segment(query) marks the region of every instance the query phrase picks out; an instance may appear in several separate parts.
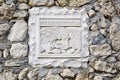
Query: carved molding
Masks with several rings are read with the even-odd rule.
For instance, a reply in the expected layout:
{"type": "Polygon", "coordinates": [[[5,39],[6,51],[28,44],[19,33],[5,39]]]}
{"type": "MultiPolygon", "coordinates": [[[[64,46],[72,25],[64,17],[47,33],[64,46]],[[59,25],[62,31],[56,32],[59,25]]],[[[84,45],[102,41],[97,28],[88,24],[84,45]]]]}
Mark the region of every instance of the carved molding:
{"type": "Polygon", "coordinates": [[[64,67],[64,62],[71,60],[75,61],[79,63],[80,62],[82,63],[87,62],[89,54],[88,47],[88,32],[89,27],[87,23],[88,21],[88,17],[86,12],[85,9],[77,10],[65,8],[51,7],[53,8],[41,7],[39,8],[37,7],[30,9],[29,14],[30,14],[29,19],[29,37],[29,48],[30,46],[29,55],[29,63],[33,66],[38,67],[36,66],[41,67],[50,65],[55,67],[57,66],[64,67]],[[45,26],[49,26],[47,27],[53,26],[51,27],[59,26],[63,26],[67,27],[71,26],[75,27],[79,27],[82,33],[81,35],[82,43],[81,47],[82,47],[80,54],[73,54],[68,55],[58,54],[40,54],[40,30],[41,28],[39,27],[43,27],[45,26]]]}

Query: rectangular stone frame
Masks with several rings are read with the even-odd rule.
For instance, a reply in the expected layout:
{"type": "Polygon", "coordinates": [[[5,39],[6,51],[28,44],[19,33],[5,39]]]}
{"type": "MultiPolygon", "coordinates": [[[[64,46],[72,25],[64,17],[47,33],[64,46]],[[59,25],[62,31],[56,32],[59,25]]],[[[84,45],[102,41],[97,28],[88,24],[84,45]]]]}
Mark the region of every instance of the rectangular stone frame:
{"type": "MultiPolygon", "coordinates": [[[[64,64],[64,62],[70,61],[74,62],[75,60],[76,64],[81,63],[87,62],[89,54],[88,45],[88,35],[89,27],[87,23],[88,21],[88,16],[85,9],[84,8],[80,10],[76,10],[72,9],[70,10],[67,8],[63,8],[55,7],[51,8],[43,7],[35,7],[29,10],[30,17],[29,18],[29,24],[28,22],[29,28],[28,32],[29,34],[29,63],[34,67],[42,67],[46,66],[59,67],[65,67],[64,64]],[[40,54],[40,26],[55,26],[53,25],[58,26],[76,26],[81,28],[82,30],[82,50],[80,54],[74,55],[61,55],[59,54],[55,55],[51,54],[43,55],[40,54]],[[47,19],[54,20],[51,22],[47,19]],[[51,13],[54,16],[50,16],[51,13]],[[60,21],[64,21],[62,22],[60,24],[60,21]],[[70,20],[71,19],[70,23],[68,20],[70,20]],[[54,24],[55,22],[56,24],[56,25],[54,24]],[[71,15],[73,16],[70,16],[71,15]],[[59,20],[56,20],[57,19],[59,20]]],[[[74,67],[71,65],[67,67],[74,67]]],[[[80,67],[81,65],[77,66],[75,67],[80,67]]]]}

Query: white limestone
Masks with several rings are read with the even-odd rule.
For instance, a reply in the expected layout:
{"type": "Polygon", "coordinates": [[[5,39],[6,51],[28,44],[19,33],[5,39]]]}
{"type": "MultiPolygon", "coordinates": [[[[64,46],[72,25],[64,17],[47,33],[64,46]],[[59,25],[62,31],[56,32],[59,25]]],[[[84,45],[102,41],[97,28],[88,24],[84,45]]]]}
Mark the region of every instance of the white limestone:
{"type": "Polygon", "coordinates": [[[83,61],[81,60],[87,59],[85,58],[89,56],[88,45],[88,35],[89,27],[87,24],[88,20],[88,16],[85,10],[85,9],[78,10],[65,8],[54,7],[50,8],[44,7],[42,7],[38,8],[34,8],[30,9],[29,14],[30,14],[29,21],[29,31],[28,29],[29,35],[29,45],[30,49],[29,56],[29,62],[31,65],[36,67],[37,66],[41,67],[42,66],[48,66],[61,67],[65,67],[63,63],[67,61],[67,65],[68,64],[70,65],[66,67],[72,66],[71,61],[76,63],[74,64],[79,66],[76,67],[80,67],[82,62],[87,62],[87,60],[83,61]],[[70,60],[70,64],[69,62],[70,60]],[[77,64],[78,63],[80,64],[77,64]]]}

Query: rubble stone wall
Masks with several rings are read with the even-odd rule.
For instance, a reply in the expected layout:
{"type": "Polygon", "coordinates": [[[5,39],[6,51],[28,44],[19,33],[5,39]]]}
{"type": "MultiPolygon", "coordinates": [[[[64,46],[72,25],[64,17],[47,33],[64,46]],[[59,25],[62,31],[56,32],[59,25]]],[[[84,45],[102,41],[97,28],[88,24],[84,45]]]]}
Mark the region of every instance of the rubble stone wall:
{"type": "Polygon", "coordinates": [[[120,1],[118,0],[0,0],[0,80],[120,80],[120,1]],[[28,31],[29,25],[28,27],[29,12],[28,12],[30,8],[37,7],[44,7],[42,6],[51,7],[53,6],[66,7],[83,8],[85,8],[89,17],[89,27],[90,25],[89,32],[89,39],[88,37],[89,45],[89,52],[90,54],[88,63],[88,68],[77,68],[67,67],[69,68],[49,67],[51,66],[41,68],[33,67],[28,63],[29,48],[28,43],[29,38],[28,31]]]}

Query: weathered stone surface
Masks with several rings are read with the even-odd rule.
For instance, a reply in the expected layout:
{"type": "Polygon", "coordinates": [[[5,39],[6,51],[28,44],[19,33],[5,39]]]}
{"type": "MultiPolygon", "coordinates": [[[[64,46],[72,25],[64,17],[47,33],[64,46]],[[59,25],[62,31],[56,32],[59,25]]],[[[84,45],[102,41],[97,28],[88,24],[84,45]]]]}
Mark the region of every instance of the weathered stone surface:
{"type": "Polygon", "coordinates": [[[38,69],[34,69],[30,71],[27,75],[27,76],[29,79],[30,80],[38,80],[38,69]]]}
{"type": "Polygon", "coordinates": [[[9,52],[8,49],[5,49],[3,52],[3,57],[6,58],[9,56],[9,52]]]}
{"type": "Polygon", "coordinates": [[[22,80],[27,77],[27,74],[29,69],[27,68],[25,68],[19,73],[18,78],[20,80],[22,80]]]}
{"type": "Polygon", "coordinates": [[[3,49],[1,50],[8,48],[10,48],[10,41],[6,41],[4,42],[0,42],[0,49],[3,49]]]}
{"type": "Polygon", "coordinates": [[[91,29],[90,27],[91,31],[97,31],[99,28],[97,24],[92,24],[91,29]]]}
{"type": "Polygon", "coordinates": [[[30,8],[26,3],[22,3],[20,4],[19,4],[18,8],[21,9],[29,9],[30,8]]]}
{"type": "Polygon", "coordinates": [[[58,75],[48,75],[47,77],[42,79],[43,80],[64,80],[58,75]]]}
{"type": "Polygon", "coordinates": [[[90,0],[70,0],[69,2],[69,6],[76,7],[78,7],[90,2],[90,0]]]}
{"type": "Polygon", "coordinates": [[[17,74],[13,74],[13,72],[12,71],[8,71],[6,72],[0,73],[0,80],[17,80],[17,74]]]}
{"type": "Polygon", "coordinates": [[[100,29],[101,34],[105,36],[107,35],[106,30],[107,29],[100,29]]]}
{"type": "MultiPolygon", "coordinates": [[[[112,1],[108,0],[98,0],[100,1],[95,1],[97,2],[93,5],[95,5],[95,9],[100,11],[100,12],[106,16],[113,16],[117,13],[116,12],[113,5],[112,1]]],[[[113,2],[114,2],[114,1],[113,0],[113,2]]]]}
{"type": "Polygon", "coordinates": [[[113,23],[110,27],[110,37],[112,48],[117,51],[120,51],[120,25],[119,24],[115,24],[113,23]]]}
{"type": "Polygon", "coordinates": [[[84,71],[82,72],[76,76],[75,80],[89,80],[88,77],[88,75],[86,71],[84,71]]]}
{"type": "Polygon", "coordinates": [[[67,0],[57,0],[61,7],[62,6],[66,6],[68,4],[67,0]]]}
{"type": "Polygon", "coordinates": [[[117,58],[120,62],[120,52],[119,55],[118,54],[117,58]]]}
{"type": "Polygon", "coordinates": [[[47,5],[48,1],[49,0],[29,0],[29,5],[32,6],[36,6],[47,5]]]}
{"type": "Polygon", "coordinates": [[[8,72],[4,72],[0,74],[0,80],[17,80],[17,74],[13,74],[13,72],[11,71],[6,71],[8,72]]]}
{"type": "Polygon", "coordinates": [[[17,18],[15,17],[22,18],[27,17],[28,16],[28,12],[25,10],[16,10],[14,13],[13,17],[14,17],[17,18]]]}
{"type": "Polygon", "coordinates": [[[90,16],[88,17],[93,17],[95,15],[95,11],[91,9],[88,14],[90,16]]]}
{"type": "Polygon", "coordinates": [[[90,51],[92,55],[97,56],[106,56],[111,55],[111,48],[109,44],[102,44],[98,45],[91,45],[90,47],[90,51]]]}
{"type": "Polygon", "coordinates": [[[15,0],[4,0],[6,4],[10,5],[10,4],[18,2],[15,0]]]}
{"type": "Polygon", "coordinates": [[[2,35],[6,33],[10,28],[9,24],[5,23],[4,24],[0,24],[0,35],[2,35]]]}
{"type": "Polygon", "coordinates": [[[19,62],[18,64],[16,60],[7,60],[6,62],[5,60],[4,66],[12,67],[13,66],[17,67],[20,66],[19,62]]]}
{"type": "Polygon", "coordinates": [[[98,31],[93,31],[95,32],[91,32],[89,36],[90,36],[89,39],[90,39],[89,43],[93,45],[104,44],[107,42],[103,35],[98,31]]]}
{"type": "Polygon", "coordinates": [[[54,74],[58,74],[62,72],[64,70],[61,68],[55,68],[51,70],[51,73],[54,74]]]}
{"type": "Polygon", "coordinates": [[[82,65],[80,61],[72,61],[68,60],[70,61],[65,61],[63,64],[64,67],[72,67],[77,68],[82,66],[80,65],[82,65]],[[73,66],[73,64],[74,64],[74,65],[73,66]]]}
{"type": "Polygon", "coordinates": [[[69,69],[64,69],[62,74],[61,72],[61,76],[64,77],[74,77],[74,73],[69,69]]]}
{"type": "Polygon", "coordinates": [[[117,74],[119,75],[115,75],[117,76],[112,79],[113,80],[120,80],[120,74],[117,74]]]}
{"type": "Polygon", "coordinates": [[[8,38],[10,41],[22,41],[26,38],[27,30],[27,23],[23,20],[20,20],[16,21],[16,22],[13,26],[10,31],[10,35],[9,33],[8,38]]]}
{"type": "Polygon", "coordinates": [[[27,3],[29,1],[27,0],[17,0],[20,2],[27,3]]]}
{"type": "Polygon", "coordinates": [[[54,4],[54,0],[48,0],[47,6],[53,6],[54,4]]]}
{"type": "Polygon", "coordinates": [[[103,77],[101,76],[94,76],[94,79],[92,80],[103,80],[103,77]]]}
{"type": "Polygon", "coordinates": [[[0,74],[3,70],[3,65],[0,65],[0,74]]]}
{"type": "Polygon", "coordinates": [[[47,67],[47,66],[52,67],[74,67],[79,67],[81,66],[80,62],[82,58],[89,56],[88,45],[88,24],[87,25],[88,16],[85,9],[77,10],[79,9],[74,10],[76,9],[63,8],[55,7],[48,8],[44,7],[42,8],[33,8],[28,12],[30,12],[29,25],[29,41],[30,51],[29,62],[32,66],[36,66],[47,67]],[[75,58],[73,59],[67,59],[70,57],[75,58]],[[46,19],[47,15],[49,18],[49,20],[46,19]],[[53,18],[55,17],[59,18],[57,19],[53,18]],[[37,58],[39,57],[45,57],[43,58],[37,58]],[[54,57],[56,59],[54,59],[50,57],[54,57]],[[73,62],[76,65],[72,65],[73,62]],[[61,57],[66,57],[62,59],[61,58],[61,57]],[[38,20],[40,22],[35,22],[38,20]],[[81,26],[79,27],[74,27],[76,26],[81,26]],[[61,27],[56,27],[56,26],[60,26],[61,27]],[[39,34],[34,34],[34,33],[38,33],[39,34]],[[49,60],[46,58],[49,57],[49,60]],[[76,57],[80,57],[81,58],[76,58],[76,57]],[[48,15],[51,14],[52,16],[48,15]],[[65,64],[63,63],[66,62],[65,64]],[[76,43],[77,41],[77,45],[76,43]],[[64,17],[65,16],[67,17],[64,17]],[[33,46],[34,45],[36,46],[33,46]]]}
{"type": "Polygon", "coordinates": [[[19,43],[16,43],[12,44],[12,46],[10,50],[10,54],[13,58],[17,58],[26,57],[28,53],[28,45],[26,44],[19,43]]]}
{"type": "Polygon", "coordinates": [[[1,4],[5,1],[4,0],[0,0],[0,5],[3,5],[1,4]]]}
{"type": "Polygon", "coordinates": [[[0,49],[0,59],[2,57],[3,53],[2,49],[1,51],[0,49]]]}
{"type": "Polygon", "coordinates": [[[83,69],[81,71],[81,68],[71,68],[71,70],[75,75],[81,73],[81,72],[83,69]]]}
{"type": "Polygon", "coordinates": [[[38,77],[41,78],[47,75],[49,71],[49,69],[44,68],[40,68],[39,70],[38,77]]]}
{"type": "Polygon", "coordinates": [[[103,71],[109,73],[116,73],[117,71],[114,67],[114,65],[112,64],[110,64],[104,61],[94,61],[96,62],[91,62],[90,65],[91,66],[96,70],[99,71],[103,71]]]}
{"type": "Polygon", "coordinates": [[[8,20],[12,18],[15,8],[15,5],[13,3],[10,5],[3,4],[1,7],[0,5],[0,20],[8,20]]]}
{"type": "Polygon", "coordinates": [[[114,57],[108,57],[107,62],[112,62],[110,63],[116,62],[116,58],[114,57]]]}

